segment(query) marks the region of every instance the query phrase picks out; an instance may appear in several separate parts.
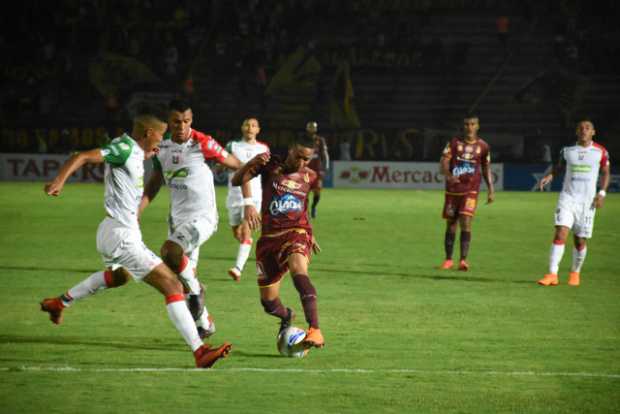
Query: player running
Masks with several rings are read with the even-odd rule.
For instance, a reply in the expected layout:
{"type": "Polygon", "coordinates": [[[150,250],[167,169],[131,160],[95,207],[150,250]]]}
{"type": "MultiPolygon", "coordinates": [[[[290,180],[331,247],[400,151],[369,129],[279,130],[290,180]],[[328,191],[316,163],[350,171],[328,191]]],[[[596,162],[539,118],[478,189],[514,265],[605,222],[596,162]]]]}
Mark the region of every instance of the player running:
{"type": "MultiPolygon", "coordinates": [[[[232,279],[238,282],[240,278],[251,251],[253,241],[252,236],[252,231],[248,222],[253,217],[259,218],[256,212],[260,210],[262,199],[261,181],[258,176],[249,181],[251,189],[251,197],[244,197],[241,187],[233,186],[231,182],[234,172],[230,172],[228,182],[228,194],[226,202],[229,218],[229,222],[234,236],[239,242],[235,265],[227,271],[232,279]]],[[[259,141],[256,138],[260,131],[259,121],[255,118],[246,118],[241,125],[242,139],[228,143],[226,147],[227,151],[232,154],[242,162],[246,163],[257,155],[263,153],[269,153],[269,148],[267,144],[259,141]]],[[[257,227],[258,223],[253,226],[257,227]]]]}
{"type": "Polygon", "coordinates": [[[480,126],[478,116],[471,115],[464,118],[463,131],[464,137],[455,137],[445,147],[440,162],[440,170],[445,177],[446,187],[443,217],[447,222],[444,243],[446,258],[440,267],[445,270],[453,268],[452,257],[457,228],[460,224],[460,260],[458,269],[465,272],[470,268],[467,259],[471,238],[471,227],[477,204],[478,195],[482,176],[488,188],[487,204],[492,203],[495,197],[493,184],[490,169],[490,146],[477,135],[480,126]]]}
{"type": "Polygon", "coordinates": [[[186,305],[181,282],[165,263],[144,245],[138,221],[138,209],[143,189],[144,160],[152,157],[157,151],[167,127],[163,118],[152,112],[135,117],[131,135],[124,134],[103,148],[78,153],[67,160],[53,181],[45,185],[44,190],[48,195],[59,196],[69,176],[87,163],[105,163],[105,206],[106,216],[99,226],[97,233],[97,250],[101,253],[106,269],[92,274],[87,278],[58,297],[44,299],[41,303],[41,310],[49,313],[50,320],[57,325],[62,322],[64,309],[76,301],[92,295],[100,290],[124,285],[130,277],[148,283],[164,295],[170,319],[194,353],[196,367],[209,368],[220,358],[225,357],[232,347],[227,342],[216,348],[211,348],[203,343],[197,331],[191,314],[186,305]]]}
{"type": "Polygon", "coordinates": [[[555,212],[555,233],[549,257],[549,273],[537,282],[543,286],[555,286],[559,284],[558,273],[559,266],[565,249],[565,243],[570,230],[573,230],[574,242],[571,270],[569,274],[568,285],[573,286],[579,286],[581,269],[586,257],[587,249],[586,242],[592,235],[596,209],[602,208],[607,189],[610,181],[610,164],[608,152],[602,145],[593,142],[593,137],[596,133],[592,121],[588,119],[581,119],[576,126],[577,143],[572,146],[564,147],[561,151],[558,163],[554,167],[551,173],[543,177],[538,185],[541,190],[552,181],[554,177],[565,171],[564,181],[555,212]],[[600,189],[597,194],[596,188],[599,173],[602,173],[600,181],[600,189]]]}
{"type": "Polygon", "coordinates": [[[290,145],[287,157],[283,162],[277,155],[270,158],[269,154],[260,154],[239,169],[232,179],[232,184],[237,186],[260,175],[262,184],[262,233],[257,245],[256,253],[258,280],[261,301],[265,312],[281,319],[280,331],[287,328],[294,316],[293,311],[282,304],[279,295],[280,283],[286,271],[290,271],[295,287],[299,293],[306,320],[309,325],[304,343],[308,347],[323,347],[324,339],[319,327],[317,300],[317,293],[308,275],[308,266],[312,252],[318,253],[320,249],[312,234],[312,228],[307,215],[308,194],[316,187],[318,178],[316,172],[307,167],[314,153],[314,141],[305,137],[290,145]]]}
{"type": "Polygon", "coordinates": [[[188,293],[188,304],[201,338],[211,336],[215,331],[215,325],[205,305],[204,285],[199,282],[196,274],[199,257],[200,246],[210,238],[217,230],[218,219],[213,174],[206,161],[213,160],[231,169],[238,169],[241,165],[240,161],[221,147],[219,143],[210,136],[191,128],[193,117],[192,109],[186,101],[174,100],[169,105],[169,123],[170,131],[164,138],[157,155],[153,157],[153,172],[146,186],[139,208],[140,214],[154,199],[164,184],[170,188],[170,205],[168,238],[161,247],[161,255],[165,263],[176,272],[188,293]]]}

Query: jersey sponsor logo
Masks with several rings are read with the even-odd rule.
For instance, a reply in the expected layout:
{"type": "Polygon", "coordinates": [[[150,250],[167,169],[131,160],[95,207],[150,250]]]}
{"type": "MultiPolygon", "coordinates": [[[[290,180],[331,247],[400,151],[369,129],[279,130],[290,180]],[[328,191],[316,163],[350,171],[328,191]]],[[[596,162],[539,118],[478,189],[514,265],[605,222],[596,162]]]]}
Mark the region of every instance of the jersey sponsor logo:
{"type": "Polygon", "coordinates": [[[571,172],[576,173],[587,173],[591,172],[592,168],[592,166],[587,164],[574,164],[572,165],[571,166],[571,172]]]}
{"type": "Polygon", "coordinates": [[[295,190],[299,189],[301,186],[302,185],[292,180],[290,180],[284,179],[281,184],[287,188],[295,190]]]}
{"type": "Polygon", "coordinates": [[[182,168],[178,170],[169,170],[164,172],[164,178],[168,181],[169,181],[176,178],[186,178],[189,174],[189,169],[187,168],[182,168]]]}
{"type": "Polygon", "coordinates": [[[300,212],[304,209],[301,200],[289,193],[287,193],[281,196],[274,196],[271,201],[269,207],[270,214],[274,216],[282,214],[286,214],[290,212],[300,212]]]}
{"type": "Polygon", "coordinates": [[[473,165],[469,162],[460,162],[453,168],[452,173],[452,175],[458,177],[462,175],[468,174],[472,174],[472,176],[475,172],[475,169],[473,165]]]}

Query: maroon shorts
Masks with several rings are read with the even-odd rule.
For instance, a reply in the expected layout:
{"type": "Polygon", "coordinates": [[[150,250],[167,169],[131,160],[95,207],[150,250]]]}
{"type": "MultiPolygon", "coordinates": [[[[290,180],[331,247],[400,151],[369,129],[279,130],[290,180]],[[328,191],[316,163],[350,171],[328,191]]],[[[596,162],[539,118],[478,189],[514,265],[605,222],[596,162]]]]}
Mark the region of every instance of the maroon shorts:
{"type": "Polygon", "coordinates": [[[297,228],[273,234],[261,236],[257,243],[256,250],[256,256],[258,279],[258,285],[264,287],[278,283],[288,270],[288,258],[291,254],[298,253],[304,255],[310,260],[312,249],[312,237],[306,230],[297,228]]]}
{"type": "Polygon", "coordinates": [[[477,204],[477,193],[453,194],[446,193],[442,217],[446,219],[456,219],[459,215],[474,216],[477,204]]]}

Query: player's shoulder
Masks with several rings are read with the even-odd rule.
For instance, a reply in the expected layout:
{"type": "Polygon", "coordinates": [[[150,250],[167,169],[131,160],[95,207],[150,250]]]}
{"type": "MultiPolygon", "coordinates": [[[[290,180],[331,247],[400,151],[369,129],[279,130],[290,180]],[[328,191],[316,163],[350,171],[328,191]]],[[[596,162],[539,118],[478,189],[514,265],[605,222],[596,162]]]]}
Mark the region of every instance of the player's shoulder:
{"type": "Polygon", "coordinates": [[[205,133],[194,129],[191,130],[191,135],[192,139],[196,141],[201,143],[210,141],[215,139],[210,135],[205,133]]]}
{"type": "Polygon", "coordinates": [[[482,138],[480,137],[478,137],[478,144],[484,147],[489,148],[491,148],[490,147],[489,143],[482,138]]]}
{"type": "Polygon", "coordinates": [[[258,148],[263,149],[267,152],[271,151],[270,150],[269,146],[266,142],[262,141],[256,140],[256,143],[253,145],[256,145],[258,148]]]}
{"type": "Polygon", "coordinates": [[[605,147],[597,142],[592,142],[592,145],[594,149],[603,153],[603,154],[607,154],[608,152],[605,147]]]}
{"type": "Polygon", "coordinates": [[[319,175],[318,174],[316,171],[306,166],[302,171],[303,175],[307,176],[310,182],[316,180],[319,175]]]}

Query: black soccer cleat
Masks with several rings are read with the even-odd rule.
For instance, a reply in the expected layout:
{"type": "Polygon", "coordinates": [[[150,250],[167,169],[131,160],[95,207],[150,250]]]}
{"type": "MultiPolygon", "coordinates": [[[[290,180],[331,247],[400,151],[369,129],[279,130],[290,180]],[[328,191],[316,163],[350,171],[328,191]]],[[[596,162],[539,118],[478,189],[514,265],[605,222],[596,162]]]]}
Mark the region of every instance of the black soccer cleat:
{"type": "Polygon", "coordinates": [[[281,320],[280,324],[279,333],[283,332],[286,329],[291,326],[291,324],[295,317],[295,314],[292,309],[288,308],[286,308],[287,312],[287,317],[281,320]]]}

